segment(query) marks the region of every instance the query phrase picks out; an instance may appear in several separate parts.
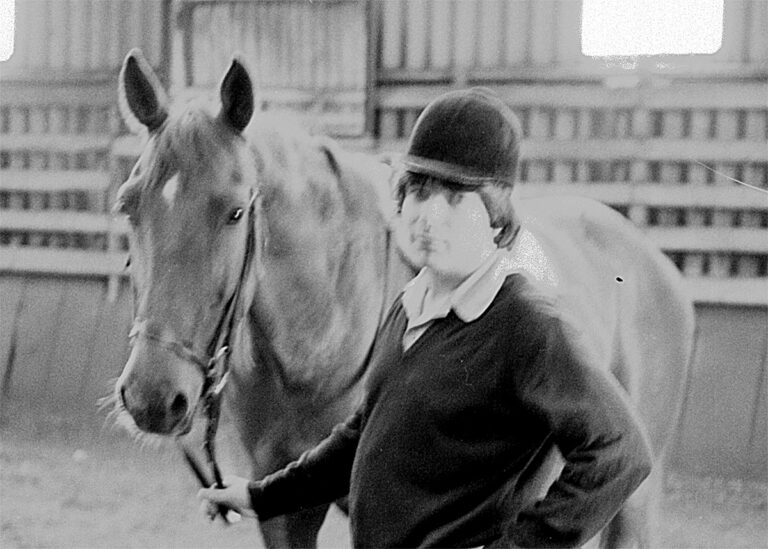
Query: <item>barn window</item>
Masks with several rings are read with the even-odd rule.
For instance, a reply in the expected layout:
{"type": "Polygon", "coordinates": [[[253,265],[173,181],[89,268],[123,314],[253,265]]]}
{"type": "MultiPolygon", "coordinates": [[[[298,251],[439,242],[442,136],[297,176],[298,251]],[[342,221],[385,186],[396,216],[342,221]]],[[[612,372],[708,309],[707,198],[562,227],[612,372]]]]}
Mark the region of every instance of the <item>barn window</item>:
{"type": "Polygon", "coordinates": [[[0,0],[0,61],[6,61],[11,57],[14,47],[14,42],[15,0],[0,0]]]}
{"type": "Polygon", "coordinates": [[[589,56],[639,56],[673,54],[713,54],[722,46],[724,0],[583,0],[582,15],[582,54],[589,56]]]}

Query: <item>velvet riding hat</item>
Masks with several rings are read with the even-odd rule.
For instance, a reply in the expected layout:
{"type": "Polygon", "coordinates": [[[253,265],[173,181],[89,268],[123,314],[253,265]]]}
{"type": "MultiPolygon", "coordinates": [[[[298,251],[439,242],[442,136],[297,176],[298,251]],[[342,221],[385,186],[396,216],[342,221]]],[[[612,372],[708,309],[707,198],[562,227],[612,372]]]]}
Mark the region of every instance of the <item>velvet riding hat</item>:
{"type": "Polygon", "coordinates": [[[511,187],[515,180],[521,136],[520,122],[510,108],[493,92],[486,88],[475,88],[449,92],[438,97],[427,106],[416,121],[410,140],[407,154],[401,160],[406,170],[443,179],[466,186],[478,186],[490,183],[511,187]]]}

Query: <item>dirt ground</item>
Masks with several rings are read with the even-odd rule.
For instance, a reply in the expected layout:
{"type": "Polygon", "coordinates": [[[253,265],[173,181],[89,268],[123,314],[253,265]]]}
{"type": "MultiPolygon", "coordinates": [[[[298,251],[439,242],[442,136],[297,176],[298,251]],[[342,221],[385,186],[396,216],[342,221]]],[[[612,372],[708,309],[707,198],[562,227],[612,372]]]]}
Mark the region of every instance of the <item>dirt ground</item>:
{"type": "MultiPolygon", "coordinates": [[[[22,548],[219,548],[264,547],[253,519],[230,526],[209,523],[199,512],[195,494],[198,486],[173,448],[141,448],[122,435],[109,431],[85,432],[55,425],[0,429],[0,545],[3,549],[22,548]]],[[[660,534],[664,548],[768,548],[768,519],[765,484],[712,478],[696,478],[674,471],[666,480],[660,534]]],[[[324,548],[349,548],[346,520],[336,511],[331,511],[321,532],[320,545],[324,548]]]]}

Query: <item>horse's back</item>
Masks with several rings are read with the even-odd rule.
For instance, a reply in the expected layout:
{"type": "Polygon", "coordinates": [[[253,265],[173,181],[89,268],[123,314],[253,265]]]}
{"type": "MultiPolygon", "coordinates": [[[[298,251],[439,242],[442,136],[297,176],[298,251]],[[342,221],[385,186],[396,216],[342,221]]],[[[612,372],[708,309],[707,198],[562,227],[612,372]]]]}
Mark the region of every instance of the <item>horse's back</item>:
{"type": "Polygon", "coordinates": [[[647,426],[653,447],[659,453],[671,434],[676,422],[669,420],[678,414],[690,359],[693,334],[693,309],[676,268],[634,225],[609,207],[591,200],[575,197],[543,197],[522,200],[519,207],[523,224],[535,238],[552,264],[558,300],[566,313],[574,318],[586,344],[605,368],[610,371],[625,388],[647,426]]]}

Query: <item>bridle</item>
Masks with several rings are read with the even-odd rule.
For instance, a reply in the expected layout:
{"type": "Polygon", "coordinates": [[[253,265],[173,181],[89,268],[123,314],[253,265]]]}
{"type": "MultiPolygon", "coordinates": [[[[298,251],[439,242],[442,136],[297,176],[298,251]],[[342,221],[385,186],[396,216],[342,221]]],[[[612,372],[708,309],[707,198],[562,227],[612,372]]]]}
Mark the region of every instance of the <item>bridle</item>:
{"type": "MultiPolygon", "coordinates": [[[[256,246],[254,215],[259,194],[252,191],[245,218],[248,228],[245,253],[237,285],[226,305],[205,355],[199,353],[189,346],[154,330],[144,321],[136,317],[129,335],[132,344],[138,339],[145,339],[171,352],[183,360],[195,365],[203,376],[204,382],[200,397],[206,419],[205,439],[203,443],[203,449],[213,477],[213,483],[218,488],[226,488],[215,455],[215,438],[220,416],[222,393],[229,378],[229,357],[231,350],[230,342],[238,321],[236,311],[243,287],[248,277],[255,253],[257,262],[266,243],[266,234],[260,235],[260,244],[256,246]]],[[[192,453],[181,441],[176,439],[185,460],[202,487],[207,488],[212,485],[208,475],[192,453]]],[[[381,326],[386,310],[386,300],[389,290],[387,281],[389,272],[392,252],[391,235],[386,231],[385,257],[383,294],[377,329],[381,326]]],[[[361,365],[349,381],[339,392],[343,393],[360,380],[367,370],[373,355],[375,337],[361,365]]],[[[217,504],[217,513],[225,523],[229,523],[229,513],[234,511],[225,505],[217,504]]],[[[277,368],[284,385],[288,385],[283,372],[277,368]]]]}
{"type": "MultiPolygon", "coordinates": [[[[237,284],[225,307],[216,329],[206,351],[206,355],[202,355],[186,344],[152,329],[147,322],[135,317],[129,336],[132,345],[138,339],[145,339],[171,352],[184,361],[196,365],[204,379],[200,399],[203,404],[203,411],[207,420],[203,448],[217,488],[225,488],[220,470],[215,455],[215,437],[220,416],[222,393],[229,378],[229,356],[231,352],[231,339],[238,323],[237,310],[243,288],[248,277],[255,249],[255,236],[254,214],[259,193],[251,191],[250,198],[245,219],[248,229],[245,252],[237,284]]],[[[212,486],[208,476],[189,449],[178,440],[177,441],[186,461],[193,473],[204,488],[212,486]]],[[[229,508],[220,504],[217,511],[225,523],[229,522],[228,516],[229,508]]]]}

